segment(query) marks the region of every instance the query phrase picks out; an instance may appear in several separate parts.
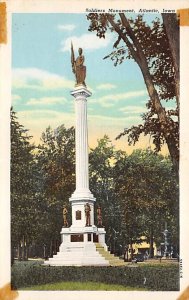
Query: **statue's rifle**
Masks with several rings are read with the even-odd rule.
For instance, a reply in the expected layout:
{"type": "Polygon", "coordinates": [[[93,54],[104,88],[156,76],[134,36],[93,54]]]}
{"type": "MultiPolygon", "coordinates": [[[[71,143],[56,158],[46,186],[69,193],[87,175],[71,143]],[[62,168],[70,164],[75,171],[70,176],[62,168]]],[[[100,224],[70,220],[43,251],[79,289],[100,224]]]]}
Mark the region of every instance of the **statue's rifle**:
{"type": "Polygon", "coordinates": [[[75,75],[76,72],[75,67],[76,69],[75,62],[75,58],[73,46],[72,41],[71,44],[71,58],[72,70],[75,75]]]}

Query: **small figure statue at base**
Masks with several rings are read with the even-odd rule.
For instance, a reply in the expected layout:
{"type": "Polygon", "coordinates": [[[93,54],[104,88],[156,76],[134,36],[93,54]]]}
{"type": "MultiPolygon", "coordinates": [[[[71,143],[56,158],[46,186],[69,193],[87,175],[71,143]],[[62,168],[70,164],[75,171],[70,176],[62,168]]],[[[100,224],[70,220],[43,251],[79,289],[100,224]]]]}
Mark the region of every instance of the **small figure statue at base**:
{"type": "Polygon", "coordinates": [[[86,222],[86,226],[91,226],[90,223],[90,213],[91,209],[89,203],[86,203],[85,206],[85,210],[86,222]]]}
{"type": "Polygon", "coordinates": [[[86,86],[85,82],[86,74],[86,66],[82,65],[84,64],[84,55],[81,53],[83,52],[82,48],[79,48],[78,50],[79,56],[75,59],[73,47],[72,43],[71,45],[71,56],[72,70],[75,75],[76,79],[76,86],[81,85],[82,85],[86,86]]]}
{"type": "Polygon", "coordinates": [[[67,218],[68,211],[65,205],[63,207],[63,227],[68,227],[68,223],[67,218]]]}
{"type": "Polygon", "coordinates": [[[102,222],[102,215],[101,208],[98,204],[97,211],[97,226],[99,227],[103,227],[102,222]]]}

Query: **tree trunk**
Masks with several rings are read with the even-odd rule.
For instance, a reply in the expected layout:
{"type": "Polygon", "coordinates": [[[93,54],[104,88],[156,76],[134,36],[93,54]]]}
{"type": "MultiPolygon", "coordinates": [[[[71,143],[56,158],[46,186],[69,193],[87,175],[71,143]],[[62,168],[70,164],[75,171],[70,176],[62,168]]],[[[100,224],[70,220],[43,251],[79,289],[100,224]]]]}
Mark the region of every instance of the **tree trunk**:
{"type": "Polygon", "coordinates": [[[177,177],[177,180],[179,180],[179,151],[176,145],[175,146],[175,142],[173,138],[171,137],[167,137],[166,140],[168,148],[171,158],[177,177]]]}
{"type": "Polygon", "coordinates": [[[171,158],[174,168],[178,177],[179,169],[179,151],[177,146],[177,142],[174,137],[170,134],[169,127],[169,121],[166,115],[165,110],[162,106],[156,90],[153,83],[147,64],[144,60],[140,62],[139,66],[141,69],[147,89],[151,100],[154,105],[155,110],[159,119],[159,121],[161,125],[161,129],[163,133],[171,158]]]}
{"type": "Polygon", "coordinates": [[[28,246],[27,239],[25,239],[25,260],[28,260],[28,246]]]}
{"type": "Polygon", "coordinates": [[[18,257],[18,261],[21,261],[21,251],[20,247],[21,249],[20,244],[20,240],[18,243],[18,255],[17,253],[18,257]]]}
{"type": "Polygon", "coordinates": [[[14,257],[15,255],[14,250],[14,246],[12,241],[11,243],[11,267],[14,263],[14,257]]]}
{"type": "Polygon", "coordinates": [[[57,254],[57,240],[55,238],[54,243],[54,249],[53,253],[56,254],[57,254]]]}
{"type": "Polygon", "coordinates": [[[130,257],[132,262],[133,259],[133,251],[132,244],[133,246],[132,239],[130,239],[130,243],[131,255],[130,257]]]}
{"type": "MultiPolygon", "coordinates": [[[[175,82],[176,98],[178,110],[179,110],[180,106],[180,72],[179,68],[180,58],[180,46],[179,48],[180,42],[179,44],[180,37],[179,26],[176,14],[169,14],[165,13],[167,14],[162,14],[163,22],[167,35],[171,52],[172,54],[173,61],[175,73],[175,82]]],[[[175,149],[175,145],[171,140],[167,142],[168,148],[174,165],[178,176],[179,168],[179,153],[176,153],[175,149]]]]}
{"type": "Polygon", "coordinates": [[[153,258],[154,256],[154,250],[153,246],[154,242],[153,232],[153,228],[151,226],[150,231],[150,245],[149,254],[149,258],[153,258]]]}
{"type": "Polygon", "coordinates": [[[53,241],[51,239],[50,246],[50,257],[53,257],[53,241]]]}
{"type": "Polygon", "coordinates": [[[128,261],[128,248],[126,251],[125,261],[128,261]]]}
{"type": "Polygon", "coordinates": [[[177,105],[179,109],[179,83],[180,79],[179,72],[179,58],[180,54],[179,47],[180,43],[179,42],[179,26],[176,14],[163,13],[162,15],[163,21],[164,26],[166,31],[169,43],[170,48],[172,55],[175,72],[175,77],[176,95],[177,105]]]}
{"type": "Polygon", "coordinates": [[[22,260],[25,260],[25,239],[23,235],[22,244],[22,260]]]}

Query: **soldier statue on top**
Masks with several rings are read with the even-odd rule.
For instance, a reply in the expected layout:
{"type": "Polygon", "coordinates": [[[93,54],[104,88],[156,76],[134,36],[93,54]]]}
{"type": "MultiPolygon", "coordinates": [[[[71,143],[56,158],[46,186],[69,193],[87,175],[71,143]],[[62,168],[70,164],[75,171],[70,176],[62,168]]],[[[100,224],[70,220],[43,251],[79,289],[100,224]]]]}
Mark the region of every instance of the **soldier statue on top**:
{"type": "Polygon", "coordinates": [[[81,53],[83,53],[82,48],[79,48],[78,50],[79,56],[78,56],[75,61],[75,57],[73,47],[73,45],[71,42],[71,56],[72,70],[75,75],[76,81],[76,86],[81,85],[82,85],[86,86],[85,82],[86,74],[86,66],[84,66],[84,55],[81,53]]]}

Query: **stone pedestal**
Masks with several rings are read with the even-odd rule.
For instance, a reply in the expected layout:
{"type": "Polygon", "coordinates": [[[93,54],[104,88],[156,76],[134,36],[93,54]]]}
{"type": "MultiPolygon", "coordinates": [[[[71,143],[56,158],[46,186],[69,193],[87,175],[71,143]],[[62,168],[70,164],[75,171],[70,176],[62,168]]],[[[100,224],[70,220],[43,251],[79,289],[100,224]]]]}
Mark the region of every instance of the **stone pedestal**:
{"type": "Polygon", "coordinates": [[[80,85],[73,90],[71,94],[75,99],[76,125],[75,133],[76,141],[76,189],[69,199],[72,210],[72,225],[68,228],[62,228],[61,233],[61,242],[59,252],[47,261],[45,261],[45,264],[52,265],[74,265],[78,266],[91,265],[107,266],[110,263],[96,250],[96,244],[101,245],[107,252],[107,246],[105,242],[105,228],[97,228],[94,224],[94,204],[96,200],[89,189],[88,157],[88,140],[87,117],[87,98],[91,96],[91,94],[84,85],[80,85]],[[90,224],[86,225],[85,205],[88,203],[90,206],[90,224]]]}
{"type": "Polygon", "coordinates": [[[96,243],[100,244],[107,252],[107,247],[105,243],[105,232],[104,228],[98,228],[94,225],[89,227],[76,227],[62,228],[61,233],[62,242],[60,246],[59,252],[47,261],[44,263],[48,265],[59,266],[65,266],[63,265],[72,266],[90,266],[88,265],[95,266],[109,266],[109,261],[104,258],[97,250],[96,243]]]}

